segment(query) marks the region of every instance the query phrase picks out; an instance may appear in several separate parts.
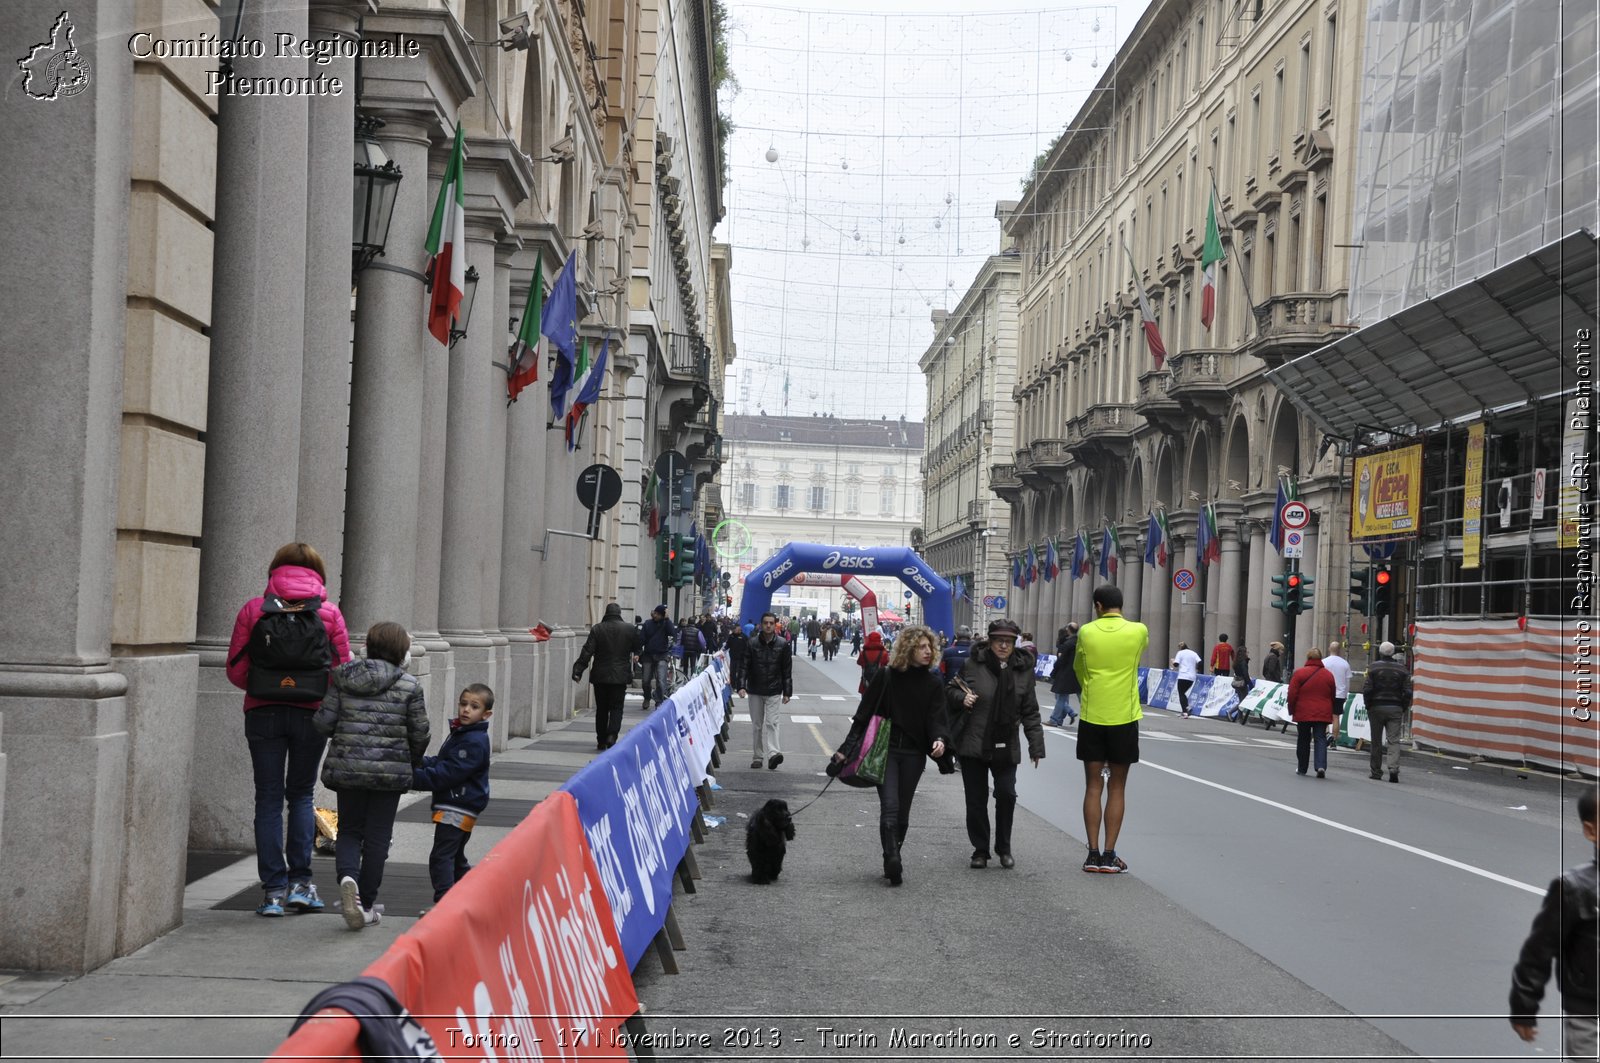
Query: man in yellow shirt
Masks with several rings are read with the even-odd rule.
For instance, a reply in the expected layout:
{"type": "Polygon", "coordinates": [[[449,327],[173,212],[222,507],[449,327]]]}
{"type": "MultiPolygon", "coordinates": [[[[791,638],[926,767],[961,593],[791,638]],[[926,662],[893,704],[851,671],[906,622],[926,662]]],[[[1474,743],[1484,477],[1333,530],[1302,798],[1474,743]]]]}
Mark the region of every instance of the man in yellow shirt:
{"type": "Polygon", "coordinates": [[[1123,593],[1117,586],[1102,585],[1092,594],[1096,620],[1079,628],[1074,668],[1081,685],[1077,756],[1084,764],[1085,786],[1083,813],[1089,850],[1082,870],[1094,873],[1123,873],[1129,869],[1115,850],[1125,810],[1125,789],[1129,768],[1138,761],[1138,720],[1143,717],[1138,691],[1138,663],[1150,640],[1146,626],[1122,617],[1123,593]],[[1109,767],[1109,789],[1101,774],[1109,767]],[[1102,823],[1104,828],[1104,848],[1100,844],[1102,823]]]}

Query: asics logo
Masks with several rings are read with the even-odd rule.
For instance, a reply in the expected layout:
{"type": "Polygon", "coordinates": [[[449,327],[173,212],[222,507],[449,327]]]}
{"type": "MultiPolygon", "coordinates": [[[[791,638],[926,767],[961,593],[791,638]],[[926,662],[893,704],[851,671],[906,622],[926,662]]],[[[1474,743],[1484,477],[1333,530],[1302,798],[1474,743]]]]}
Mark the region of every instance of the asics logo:
{"type": "Polygon", "coordinates": [[[823,561],[823,570],[830,570],[836,568],[843,569],[870,570],[875,567],[875,558],[869,556],[855,555],[843,555],[840,551],[834,550],[823,561]]]}

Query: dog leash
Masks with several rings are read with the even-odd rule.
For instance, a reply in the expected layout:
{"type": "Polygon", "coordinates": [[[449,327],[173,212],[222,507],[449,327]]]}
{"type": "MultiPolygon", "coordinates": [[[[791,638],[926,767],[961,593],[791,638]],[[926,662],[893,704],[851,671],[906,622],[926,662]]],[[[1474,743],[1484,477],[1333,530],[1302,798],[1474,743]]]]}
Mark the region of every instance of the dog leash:
{"type": "Polygon", "coordinates": [[[830,776],[829,780],[818,794],[804,805],[790,813],[791,817],[796,816],[818,800],[834,782],[837,776],[830,776]]]}

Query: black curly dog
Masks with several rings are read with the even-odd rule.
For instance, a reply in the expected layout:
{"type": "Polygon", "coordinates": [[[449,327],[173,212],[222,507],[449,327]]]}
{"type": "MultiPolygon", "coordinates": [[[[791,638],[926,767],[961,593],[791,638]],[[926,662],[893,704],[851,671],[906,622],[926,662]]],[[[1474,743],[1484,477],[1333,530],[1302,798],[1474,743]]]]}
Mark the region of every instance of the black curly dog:
{"type": "Polygon", "coordinates": [[[766,802],[751,820],[747,828],[746,851],[751,867],[751,881],[756,884],[766,884],[775,881],[780,875],[788,841],[794,839],[796,833],[787,802],[774,799],[766,802]]]}

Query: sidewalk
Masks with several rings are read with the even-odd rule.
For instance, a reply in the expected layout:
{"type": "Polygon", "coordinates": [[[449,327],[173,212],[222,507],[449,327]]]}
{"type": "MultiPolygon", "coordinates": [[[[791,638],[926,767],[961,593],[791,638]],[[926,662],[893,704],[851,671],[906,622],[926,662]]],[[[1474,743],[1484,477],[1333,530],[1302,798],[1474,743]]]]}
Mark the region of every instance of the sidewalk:
{"type": "MultiPolygon", "coordinates": [[[[182,926],[135,952],[76,979],[34,974],[0,975],[0,1060],[115,1058],[210,1060],[264,1059],[285,1038],[304,1005],[322,988],[357,976],[433,903],[426,865],[433,835],[427,792],[416,792],[403,800],[378,902],[385,910],[380,924],[356,933],[347,929],[337,908],[338,893],[331,854],[313,857],[314,880],[327,907],[320,913],[264,918],[253,914],[260,897],[254,854],[191,853],[182,926]]],[[[492,760],[490,803],[474,832],[467,853],[474,861],[490,850],[529,810],[596,755],[593,716],[586,713],[532,739],[516,739],[492,760]]],[[[625,730],[641,720],[639,695],[631,692],[624,715],[625,730]]]]}

